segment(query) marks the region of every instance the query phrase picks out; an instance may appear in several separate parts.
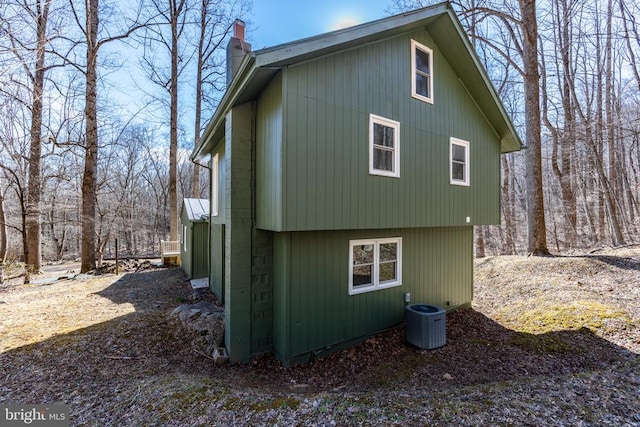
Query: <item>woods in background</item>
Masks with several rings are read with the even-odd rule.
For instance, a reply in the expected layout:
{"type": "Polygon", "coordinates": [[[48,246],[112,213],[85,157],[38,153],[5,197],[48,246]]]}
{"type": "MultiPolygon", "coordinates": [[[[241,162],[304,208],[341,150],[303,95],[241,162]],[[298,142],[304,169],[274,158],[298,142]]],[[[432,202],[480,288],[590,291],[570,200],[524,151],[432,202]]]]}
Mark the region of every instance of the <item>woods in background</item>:
{"type": "Polygon", "coordinates": [[[196,139],[200,131],[201,115],[210,115],[221,93],[219,81],[224,81],[224,53],[219,50],[235,18],[246,14],[250,5],[242,0],[146,0],[133,5],[118,1],[33,0],[0,3],[0,171],[0,201],[5,209],[0,209],[1,259],[24,259],[28,273],[39,271],[42,259],[81,258],[83,272],[94,269],[110,251],[113,237],[120,237],[125,255],[157,254],[160,239],[177,239],[177,205],[180,197],[201,195],[206,190],[206,182],[195,174],[187,156],[195,142],[185,136],[188,129],[196,125],[196,139]],[[129,54],[129,72],[136,87],[120,87],[116,74],[123,68],[125,52],[129,54]],[[192,106],[197,96],[197,119],[193,119],[192,106]],[[177,119],[184,112],[191,121],[177,119]]]}
{"type": "MultiPolygon", "coordinates": [[[[557,252],[606,245],[618,246],[638,242],[638,191],[640,187],[640,79],[637,55],[640,51],[640,32],[635,17],[640,15],[640,5],[633,0],[540,0],[460,0],[452,2],[472,42],[527,146],[523,152],[505,155],[502,161],[503,176],[502,223],[500,227],[479,227],[476,231],[476,255],[557,252]],[[532,93],[537,87],[540,94],[532,93]]],[[[432,3],[419,0],[394,0],[392,11],[406,10],[432,3]]]]}
{"type": "MultiPolygon", "coordinates": [[[[0,259],[24,260],[32,271],[38,271],[42,260],[83,257],[83,271],[91,270],[102,257],[113,255],[113,238],[119,237],[121,254],[134,256],[158,254],[160,239],[178,239],[177,222],[178,201],[185,197],[207,197],[206,178],[187,158],[224,89],[224,48],[233,20],[246,14],[250,6],[245,0],[147,0],[130,10],[124,2],[110,1],[31,0],[0,3],[0,149],[0,259]],[[139,78],[138,88],[117,87],[117,74],[126,60],[119,51],[125,51],[139,78]],[[139,91],[141,106],[128,105],[122,92],[139,91]]],[[[640,15],[639,2],[626,0],[463,0],[452,2],[470,39],[528,149],[502,157],[502,225],[476,227],[476,254],[542,254],[634,243],[639,241],[640,135],[640,29],[634,17],[640,15]]],[[[389,12],[395,13],[434,3],[423,0],[394,0],[389,12]]]]}

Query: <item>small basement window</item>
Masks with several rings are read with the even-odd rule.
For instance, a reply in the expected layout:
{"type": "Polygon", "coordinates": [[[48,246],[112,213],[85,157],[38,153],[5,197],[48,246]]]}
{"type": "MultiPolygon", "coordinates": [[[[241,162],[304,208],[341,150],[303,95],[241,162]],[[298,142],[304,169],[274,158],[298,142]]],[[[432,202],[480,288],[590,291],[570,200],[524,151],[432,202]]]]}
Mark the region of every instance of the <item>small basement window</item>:
{"type": "Polygon", "coordinates": [[[412,86],[412,96],[417,99],[433,104],[433,50],[427,47],[414,40],[411,40],[411,66],[412,74],[411,78],[412,86]]]}
{"type": "Polygon", "coordinates": [[[369,127],[369,174],[394,177],[400,177],[400,123],[396,121],[372,114],[370,114],[369,127]]]}
{"type": "Polygon", "coordinates": [[[470,163],[469,156],[469,142],[452,137],[450,140],[450,184],[468,186],[470,185],[469,174],[469,167],[470,163]]]}
{"type": "Polygon", "coordinates": [[[401,237],[394,238],[355,240],[350,241],[349,270],[349,295],[353,295],[402,285],[401,271],[402,258],[401,237]]]}

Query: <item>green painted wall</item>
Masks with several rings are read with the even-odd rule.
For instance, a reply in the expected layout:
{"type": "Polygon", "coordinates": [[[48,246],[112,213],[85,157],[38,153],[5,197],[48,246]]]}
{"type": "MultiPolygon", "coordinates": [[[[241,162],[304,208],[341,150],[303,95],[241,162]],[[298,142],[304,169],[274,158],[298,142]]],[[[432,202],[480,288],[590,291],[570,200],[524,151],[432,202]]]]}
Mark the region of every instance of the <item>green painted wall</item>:
{"type": "MultiPolygon", "coordinates": [[[[225,256],[224,234],[227,215],[227,200],[225,193],[227,185],[227,158],[225,149],[226,145],[226,140],[221,140],[212,151],[211,156],[218,155],[218,171],[219,193],[218,199],[219,207],[217,216],[211,216],[210,221],[210,261],[209,284],[210,288],[223,303],[224,301],[224,278],[225,256]]],[[[213,203],[212,196],[210,193],[210,203],[213,203]]],[[[211,204],[209,212],[213,212],[211,204]]],[[[210,168],[212,165],[212,161],[210,161],[210,168]]]]}
{"type": "Polygon", "coordinates": [[[191,278],[200,278],[207,277],[209,273],[209,225],[207,221],[200,221],[192,223],[191,255],[192,263],[192,271],[191,278]]]}
{"type": "Polygon", "coordinates": [[[256,178],[252,169],[257,156],[254,140],[254,104],[248,103],[233,109],[227,116],[224,141],[218,143],[212,153],[212,158],[218,153],[219,215],[211,218],[211,257],[210,288],[225,303],[226,317],[226,344],[232,361],[247,361],[250,356],[271,351],[273,347],[273,232],[255,229],[253,212],[256,178]]]}
{"type": "Polygon", "coordinates": [[[258,187],[257,222],[259,227],[276,231],[284,230],[361,229],[466,225],[466,217],[470,217],[470,224],[492,224],[500,222],[500,144],[499,139],[425,30],[414,33],[374,43],[286,68],[269,86],[258,102],[258,176],[268,178],[258,187]],[[368,175],[368,126],[370,113],[400,121],[400,179],[368,175]],[[413,99],[410,94],[410,42],[412,38],[434,49],[434,105],[413,99]],[[462,187],[449,184],[449,137],[470,141],[471,187],[462,187]]]}
{"type": "Polygon", "coordinates": [[[225,345],[229,353],[230,360],[234,362],[249,362],[251,355],[251,315],[252,303],[251,299],[252,251],[252,205],[253,201],[252,186],[252,174],[254,123],[253,119],[255,106],[253,103],[246,103],[230,109],[225,120],[225,159],[220,168],[224,170],[225,178],[224,188],[220,193],[225,200],[224,259],[225,345]]]}
{"type": "Polygon", "coordinates": [[[283,125],[282,90],[282,74],[278,73],[259,98],[257,102],[256,137],[256,205],[257,211],[256,218],[258,227],[275,231],[279,231],[282,225],[282,187],[284,174],[282,160],[283,125]]]}
{"type": "Polygon", "coordinates": [[[273,351],[273,265],[274,261],[273,250],[273,232],[254,229],[252,235],[251,300],[251,355],[273,351]]]}
{"type": "Polygon", "coordinates": [[[183,207],[181,214],[181,238],[180,242],[181,256],[181,266],[185,273],[190,278],[198,278],[207,277],[209,273],[209,226],[207,221],[193,221],[189,220],[188,215],[183,207]],[[186,226],[186,235],[183,235],[184,231],[184,226],[186,226]]]}
{"type": "Polygon", "coordinates": [[[359,337],[364,337],[402,322],[404,314],[404,293],[411,292],[411,303],[427,303],[449,308],[468,304],[472,301],[473,285],[472,227],[449,227],[441,228],[366,230],[311,232],[291,232],[275,233],[274,244],[275,263],[274,268],[274,351],[284,363],[306,360],[310,352],[323,352],[359,337]],[[402,236],[402,286],[349,296],[348,291],[348,257],[350,240],[402,236]]]}
{"type": "Polygon", "coordinates": [[[210,227],[211,238],[210,241],[211,260],[209,278],[209,286],[212,292],[218,297],[220,301],[224,303],[224,273],[225,259],[224,244],[225,238],[224,234],[225,226],[224,224],[212,223],[210,227]]]}

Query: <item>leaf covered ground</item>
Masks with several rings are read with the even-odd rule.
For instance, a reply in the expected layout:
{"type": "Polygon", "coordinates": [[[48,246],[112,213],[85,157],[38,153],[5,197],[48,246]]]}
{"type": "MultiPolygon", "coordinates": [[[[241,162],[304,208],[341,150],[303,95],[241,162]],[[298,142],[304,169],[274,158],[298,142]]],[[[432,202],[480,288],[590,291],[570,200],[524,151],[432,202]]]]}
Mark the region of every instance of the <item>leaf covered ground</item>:
{"type": "Polygon", "coordinates": [[[211,425],[583,425],[640,426],[640,248],[628,248],[578,256],[554,257],[495,257],[476,260],[475,295],[472,309],[447,314],[447,346],[429,352],[405,345],[402,325],[368,339],[357,346],[287,370],[271,357],[264,356],[247,365],[214,365],[211,360],[194,349],[187,333],[168,315],[174,307],[191,299],[191,291],[180,269],[147,269],[118,276],[108,275],[26,285],[13,284],[0,289],[0,403],[68,403],[72,425],[129,426],[152,425],[198,426],[211,425]]]}

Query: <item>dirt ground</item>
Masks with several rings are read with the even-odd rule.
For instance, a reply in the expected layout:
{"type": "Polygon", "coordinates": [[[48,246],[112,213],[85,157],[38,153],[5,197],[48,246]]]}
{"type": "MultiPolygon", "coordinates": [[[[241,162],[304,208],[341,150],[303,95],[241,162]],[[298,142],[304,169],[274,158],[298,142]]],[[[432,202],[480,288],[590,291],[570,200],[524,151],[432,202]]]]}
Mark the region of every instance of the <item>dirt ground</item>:
{"type": "Polygon", "coordinates": [[[120,275],[78,276],[73,266],[54,266],[30,285],[11,284],[0,286],[0,403],[64,403],[69,405],[72,425],[129,426],[154,425],[194,426],[219,425],[591,425],[640,426],[640,247],[561,257],[491,257],[476,261],[474,308],[447,314],[447,346],[429,352],[405,345],[402,325],[369,339],[359,345],[307,364],[285,369],[270,356],[261,357],[248,365],[217,365],[196,350],[179,324],[168,315],[174,307],[193,298],[182,270],[145,266],[120,275]]]}

